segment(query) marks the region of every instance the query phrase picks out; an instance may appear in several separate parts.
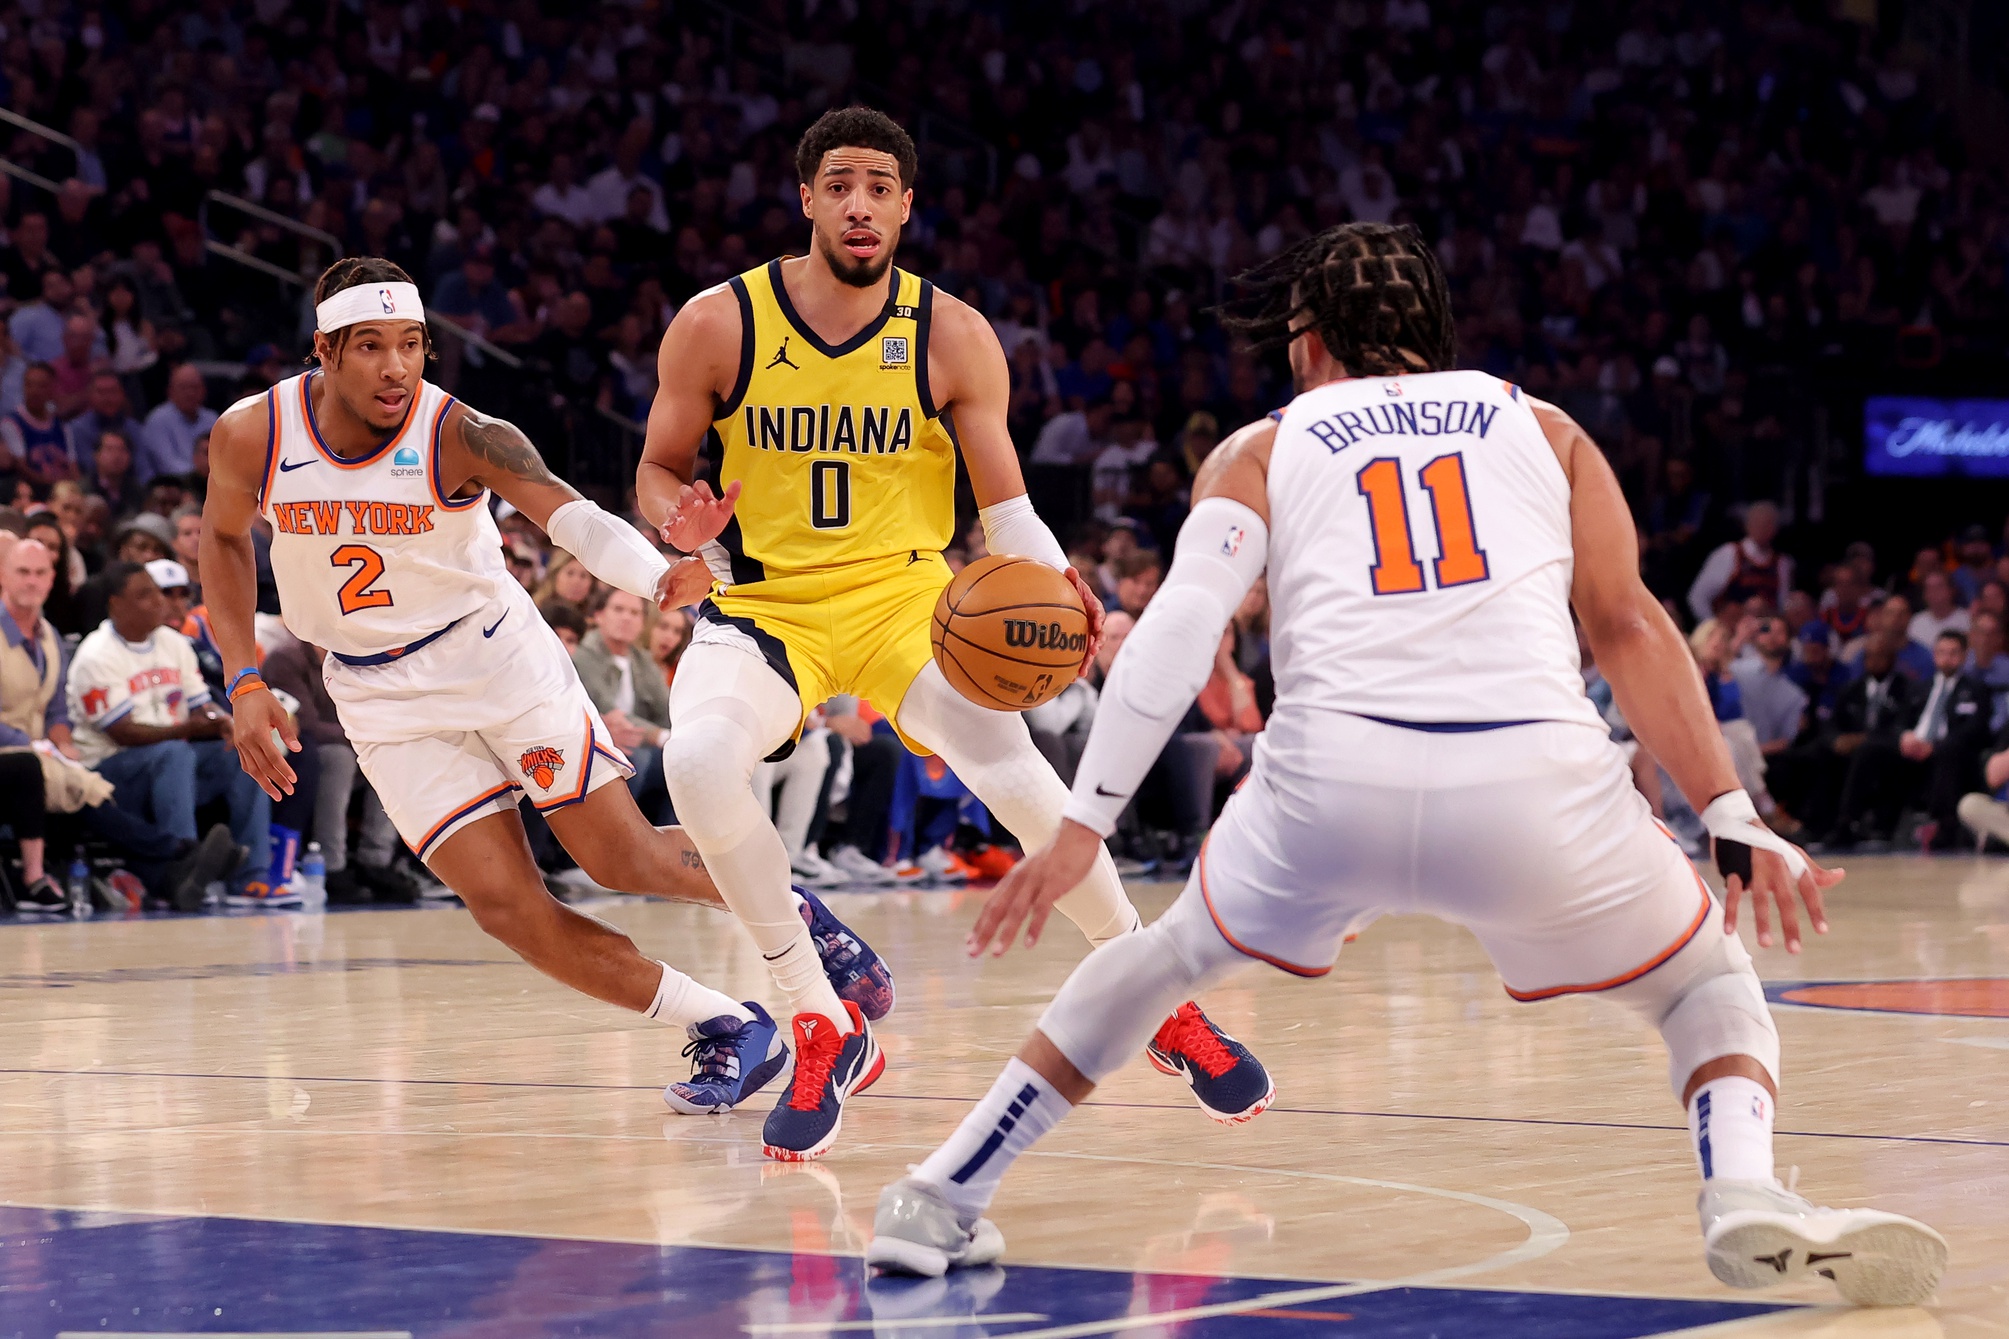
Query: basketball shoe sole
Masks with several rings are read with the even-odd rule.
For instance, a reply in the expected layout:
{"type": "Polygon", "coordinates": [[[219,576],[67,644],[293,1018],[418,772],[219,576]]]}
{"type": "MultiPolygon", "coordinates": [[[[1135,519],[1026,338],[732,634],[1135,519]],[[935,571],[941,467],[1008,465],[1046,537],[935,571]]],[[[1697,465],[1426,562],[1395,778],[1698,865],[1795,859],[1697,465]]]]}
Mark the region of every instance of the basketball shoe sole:
{"type": "Polygon", "coordinates": [[[1709,1182],[1697,1202],[1705,1228],[1706,1259],[1713,1275],[1727,1285],[1746,1289],[1768,1287],[1813,1274],[1830,1279],[1845,1299],[1859,1306],[1903,1306],[1921,1304],[1931,1296],[1945,1268],[1949,1252],[1944,1238],[1930,1227],[1900,1215],[1872,1209],[1832,1209],[1815,1206],[1773,1184],[1754,1182],[1709,1182]]]}

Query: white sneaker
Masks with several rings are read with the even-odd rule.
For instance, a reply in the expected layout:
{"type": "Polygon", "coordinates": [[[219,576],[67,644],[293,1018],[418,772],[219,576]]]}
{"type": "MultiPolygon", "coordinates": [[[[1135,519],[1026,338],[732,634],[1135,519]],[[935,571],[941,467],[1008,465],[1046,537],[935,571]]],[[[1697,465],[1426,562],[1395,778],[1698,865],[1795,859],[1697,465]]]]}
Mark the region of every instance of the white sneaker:
{"type": "Polygon", "coordinates": [[[867,1265],[885,1272],[938,1278],[951,1269],[981,1268],[997,1263],[1004,1251],[1004,1240],[993,1222],[981,1217],[966,1228],[940,1191],[913,1176],[903,1177],[883,1189],[875,1215],[874,1234],[865,1255],[867,1265]]]}
{"type": "Polygon", "coordinates": [[[848,878],[850,882],[884,886],[894,883],[895,879],[891,870],[868,857],[854,845],[845,845],[834,849],[827,861],[848,878]]]}
{"type": "Polygon", "coordinates": [[[824,859],[813,846],[807,846],[791,864],[795,882],[814,887],[834,887],[843,885],[852,881],[851,876],[824,859]]]}
{"type": "Polygon", "coordinates": [[[1714,1179],[1705,1182],[1697,1200],[1708,1264],[1715,1277],[1732,1287],[1755,1288],[1781,1283],[1813,1271],[1833,1281],[1846,1301],[1863,1306],[1903,1306],[1924,1303],[1932,1294],[1946,1266],[1948,1251],[1944,1238],[1926,1225],[1893,1213],[1870,1209],[1834,1209],[1816,1206],[1775,1182],[1714,1179]]]}
{"type": "Polygon", "coordinates": [[[956,866],[945,847],[938,846],[921,854],[914,863],[928,877],[938,882],[953,883],[967,882],[968,874],[956,866]]]}

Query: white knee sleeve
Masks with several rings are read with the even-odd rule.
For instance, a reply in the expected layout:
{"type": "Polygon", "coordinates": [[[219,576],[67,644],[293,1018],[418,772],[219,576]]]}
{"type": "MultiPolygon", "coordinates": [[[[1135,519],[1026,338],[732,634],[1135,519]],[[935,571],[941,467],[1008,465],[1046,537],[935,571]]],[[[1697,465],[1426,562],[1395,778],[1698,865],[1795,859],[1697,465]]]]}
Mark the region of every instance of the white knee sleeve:
{"type": "Polygon", "coordinates": [[[1723,932],[1720,908],[1714,910],[1688,945],[1667,962],[1638,980],[1611,992],[1611,997],[1630,1008],[1660,1030],[1670,1053],[1670,1083],[1678,1099],[1696,1070],[1712,1060],[1743,1054],[1758,1060],[1776,1085],[1780,1079],[1781,1057],[1777,1030],[1749,956],[1738,939],[1723,932]]]}
{"type": "Polygon", "coordinates": [[[1037,1027],[1086,1078],[1098,1084],[1139,1054],[1175,1007],[1253,963],[1224,940],[1205,909],[1195,875],[1180,898],[1156,923],[1105,943],[1080,964],[1049,1005],[1037,1027]]]}
{"type": "MultiPolygon", "coordinates": [[[[992,711],[963,699],[932,662],[923,668],[902,700],[897,715],[900,728],[913,739],[938,753],[989,810],[1030,852],[1046,845],[1058,832],[1069,790],[1033,743],[1023,717],[1016,713],[992,711]]],[[[1094,944],[1099,944],[1135,929],[1139,919],[1123,890],[1112,859],[1104,849],[1088,878],[1055,906],[1094,944]]]]}
{"type": "Polygon", "coordinates": [[[801,720],[801,700],[785,680],[760,658],[729,645],[699,644],[686,650],[670,693],[671,732],[662,752],[666,784],[679,819],[705,854],[735,847],[766,814],[752,796],[750,781],[758,762],[794,733],[801,720]]]}

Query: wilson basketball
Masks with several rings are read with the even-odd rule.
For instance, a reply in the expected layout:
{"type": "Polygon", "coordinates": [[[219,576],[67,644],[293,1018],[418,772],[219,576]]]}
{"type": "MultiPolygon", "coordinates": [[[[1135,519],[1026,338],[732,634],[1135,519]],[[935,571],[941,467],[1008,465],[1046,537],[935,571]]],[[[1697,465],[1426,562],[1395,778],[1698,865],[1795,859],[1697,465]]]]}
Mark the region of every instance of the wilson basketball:
{"type": "Polygon", "coordinates": [[[998,711],[1021,711],[1054,698],[1075,679],[1088,642],[1089,617],[1069,578],[1044,563],[1018,556],[992,555],[969,565],[945,588],[936,605],[932,632],[933,655],[949,682],[974,703],[998,711]]]}

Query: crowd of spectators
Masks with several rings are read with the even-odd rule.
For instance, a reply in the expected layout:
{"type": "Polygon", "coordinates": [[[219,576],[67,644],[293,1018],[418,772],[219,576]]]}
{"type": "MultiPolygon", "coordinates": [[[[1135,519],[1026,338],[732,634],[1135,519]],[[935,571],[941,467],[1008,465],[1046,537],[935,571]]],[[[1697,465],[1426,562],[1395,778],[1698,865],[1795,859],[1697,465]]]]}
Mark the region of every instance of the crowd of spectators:
{"type": "MultiPolygon", "coordinates": [[[[124,564],[178,563],[201,660],[199,513],[215,411],[297,369],[310,327],[300,286],[341,250],[390,256],[416,276],[436,315],[482,339],[443,338],[435,379],[530,427],[559,467],[618,504],[631,460],[581,426],[645,416],[661,330],[692,293],[805,242],[791,159],[794,139],[821,108],[855,99],[884,106],[922,140],[922,172],[899,260],[989,315],[1011,366],[1010,424],[1037,501],[1111,603],[1113,642],[1150,599],[1199,463],[1225,434],[1289,398],[1285,369],[1229,339],[1212,313],[1239,270],[1346,218],[1412,222],[1434,243],[1452,287],[1461,365],[1488,369],[1560,404],[1606,448],[1637,511],[1647,580],[1689,630],[1743,772],[1780,818],[1839,840],[1889,840],[1908,809],[1951,841],[1961,797],[1995,775],[1937,664],[1942,632],[1961,631],[1998,726],[2006,662],[1973,621],[2000,608],[1994,529],[1934,536],[1936,556],[1792,550],[1834,390],[1901,363],[2000,356],[2009,327],[2009,226],[2002,175],[1975,159],[1900,23],[1806,0],[1522,6],[1463,0],[983,4],[853,0],[565,6],[530,0],[142,0],[0,3],[0,102],[58,134],[8,127],[0,200],[0,527],[46,549],[54,575],[37,615],[69,642],[98,635],[124,564]],[[1919,701],[1881,687],[1886,654],[1919,701]]],[[[954,813],[940,867],[983,854],[985,820],[934,774],[910,771],[872,703],[832,704],[822,712],[787,774],[769,778],[799,870],[917,860],[954,813]]],[[[511,571],[536,593],[623,746],[645,762],[668,726],[662,690],[688,625],[607,593],[526,525],[509,526],[511,571]]],[[[1127,859],[1182,861],[1246,759],[1268,701],[1266,610],[1254,596],[1223,645],[1213,679],[1124,830],[1127,859]]],[[[297,687],[325,803],[273,820],[322,840],[336,892],[412,893],[303,648],[297,687]]],[[[1033,718],[1041,746],[1067,774],[1093,709],[1094,677],[1033,718]]],[[[656,767],[641,766],[635,792],[653,818],[670,817],[656,767]]],[[[175,727],[199,750],[205,716],[185,693],[175,727]]],[[[296,654],[271,617],[267,653],[296,654]]]]}

